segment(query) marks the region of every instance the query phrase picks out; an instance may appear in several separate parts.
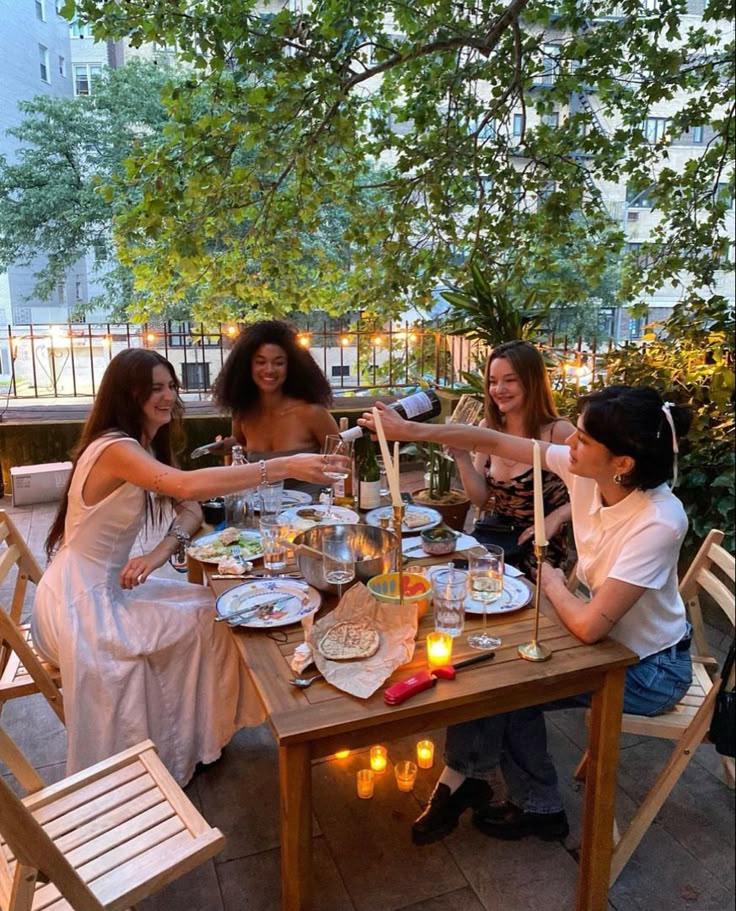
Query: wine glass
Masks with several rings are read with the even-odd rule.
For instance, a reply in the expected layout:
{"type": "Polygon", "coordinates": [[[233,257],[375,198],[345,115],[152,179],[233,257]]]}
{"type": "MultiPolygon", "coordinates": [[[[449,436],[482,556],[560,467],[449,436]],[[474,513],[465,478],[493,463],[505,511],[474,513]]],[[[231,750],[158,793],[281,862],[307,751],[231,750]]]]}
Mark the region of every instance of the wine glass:
{"type": "Polygon", "coordinates": [[[338,591],[338,601],[342,596],[342,586],[355,579],[355,562],[348,550],[346,553],[347,543],[338,536],[325,538],[323,544],[323,575],[326,582],[337,585],[338,591]]]}
{"type": "MultiPolygon", "coordinates": [[[[349,476],[351,470],[337,463],[336,457],[344,457],[350,460],[353,452],[353,440],[346,441],[338,434],[328,434],[325,439],[322,451],[325,463],[324,472],[326,476],[335,480],[343,480],[349,476]]],[[[329,487],[328,506],[324,518],[333,518],[333,498],[334,492],[332,487],[329,487]]]]}
{"type": "Polygon", "coordinates": [[[481,602],[483,610],[483,631],[470,634],[467,641],[472,648],[480,650],[490,650],[502,644],[500,638],[490,635],[487,631],[487,606],[503,596],[504,549],[496,545],[489,545],[485,547],[477,547],[468,552],[469,567],[468,593],[471,598],[481,602]]]}

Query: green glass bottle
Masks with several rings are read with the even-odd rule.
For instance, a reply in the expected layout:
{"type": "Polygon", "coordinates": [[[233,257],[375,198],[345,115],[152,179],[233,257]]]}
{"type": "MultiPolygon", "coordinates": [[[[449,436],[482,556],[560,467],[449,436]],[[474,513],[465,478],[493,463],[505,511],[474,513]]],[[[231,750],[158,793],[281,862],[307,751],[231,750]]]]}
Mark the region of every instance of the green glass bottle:
{"type": "Polygon", "coordinates": [[[379,507],[381,502],[380,487],[380,469],[377,461],[374,442],[368,437],[361,437],[357,442],[358,452],[356,462],[358,481],[359,508],[365,511],[379,507]]]}

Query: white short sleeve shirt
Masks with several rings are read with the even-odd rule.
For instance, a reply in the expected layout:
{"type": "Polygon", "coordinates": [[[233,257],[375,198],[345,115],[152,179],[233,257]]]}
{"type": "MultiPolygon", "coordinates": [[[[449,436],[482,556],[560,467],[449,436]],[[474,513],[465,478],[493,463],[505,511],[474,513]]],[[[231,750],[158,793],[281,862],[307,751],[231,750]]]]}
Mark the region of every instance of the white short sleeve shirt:
{"type": "Polygon", "coordinates": [[[647,590],[612,629],[610,635],[643,658],[676,644],[686,634],[687,624],[684,604],[678,592],[677,561],[688,523],[683,506],[665,484],[650,490],[634,490],[624,500],[610,507],[603,506],[597,484],[592,480],[571,474],[569,460],[569,446],[551,445],[545,454],[548,467],[563,479],[569,490],[572,509],[572,521],[578,560],[578,577],[594,594],[608,577],[643,587],[647,590]]]}

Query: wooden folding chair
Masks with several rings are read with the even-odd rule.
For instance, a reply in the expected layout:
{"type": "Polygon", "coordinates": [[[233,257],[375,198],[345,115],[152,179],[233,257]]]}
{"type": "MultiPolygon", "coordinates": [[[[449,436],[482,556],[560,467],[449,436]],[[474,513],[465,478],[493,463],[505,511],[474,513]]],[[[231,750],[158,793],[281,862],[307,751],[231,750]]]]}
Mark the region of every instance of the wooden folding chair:
{"type": "MultiPolygon", "coordinates": [[[[685,696],[671,711],[652,717],[623,713],[622,732],[676,740],[674,749],[654,784],[621,837],[614,831],[615,847],[613,856],[610,884],[614,883],[660,810],[700,744],[707,739],[719,682],[710,675],[717,667],[716,660],[707,655],[708,648],[699,597],[704,590],[724,612],[733,630],[735,624],[734,581],[736,574],[736,560],[720,544],[723,539],[723,532],[711,529],[680,584],[680,592],[686,605],[692,626],[696,654],[692,654],[693,670],[693,683],[685,696]]],[[[732,788],[734,781],[734,759],[723,757],[726,781],[732,788]]],[[[585,778],[587,751],[575,773],[576,778],[585,778]]]]}
{"type": "Polygon", "coordinates": [[[35,651],[31,638],[30,627],[20,623],[28,582],[38,583],[42,574],[42,570],[9,516],[4,510],[0,510],[0,586],[8,580],[8,585],[12,585],[12,574],[15,570],[15,580],[8,609],[0,602],[0,706],[7,700],[39,692],[43,694],[58,717],[64,722],[63,698],[60,689],[61,679],[59,670],[46,662],[35,651]]]}
{"type": "Polygon", "coordinates": [[[8,911],[123,911],[218,853],[226,842],[220,831],[209,826],[164,767],[149,740],[47,788],[6,732],[0,728],[0,757],[10,767],[18,781],[32,792],[24,798],[17,797],[5,779],[0,775],[0,872],[0,909],[8,911]]]}

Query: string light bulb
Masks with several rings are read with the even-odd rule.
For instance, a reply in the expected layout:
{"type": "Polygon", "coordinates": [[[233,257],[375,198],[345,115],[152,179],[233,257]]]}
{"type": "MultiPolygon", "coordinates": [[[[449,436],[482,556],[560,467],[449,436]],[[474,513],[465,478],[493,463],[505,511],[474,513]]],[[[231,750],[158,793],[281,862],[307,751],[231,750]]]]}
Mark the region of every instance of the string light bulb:
{"type": "Polygon", "coordinates": [[[299,345],[304,348],[308,348],[310,344],[309,335],[305,333],[300,333],[297,338],[299,345]]]}

